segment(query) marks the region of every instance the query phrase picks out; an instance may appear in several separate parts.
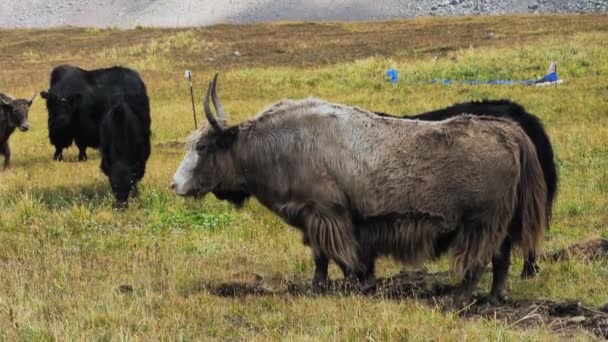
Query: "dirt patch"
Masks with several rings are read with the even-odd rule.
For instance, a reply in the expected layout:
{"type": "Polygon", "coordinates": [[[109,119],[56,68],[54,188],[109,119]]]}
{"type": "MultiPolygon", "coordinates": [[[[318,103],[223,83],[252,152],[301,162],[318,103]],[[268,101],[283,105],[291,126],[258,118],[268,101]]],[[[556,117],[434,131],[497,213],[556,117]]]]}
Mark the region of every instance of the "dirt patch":
{"type": "Polygon", "coordinates": [[[572,245],[556,252],[545,255],[542,259],[554,261],[566,260],[572,257],[585,260],[589,260],[608,259],[608,239],[599,239],[594,239],[584,242],[572,245]]]}
{"type": "MultiPolygon", "coordinates": [[[[559,302],[549,299],[515,300],[499,306],[490,304],[485,296],[477,296],[474,299],[473,303],[458,313],[461,317],[495,319],[506,322],[509,326],[526,329],[542,325],[547,326],[564,335],[569,335],[578,329],[583,329],[603,339],[608,339],[608,305],[602,308],[589,308],[576,301],[559,302]]],[[[403,272],[393,277],[379,279],[377,289],[366,296],[396,300],[415,298],[434,308],[440,307],[450,299],[450,294],[455,287],[450,282],[448,272],[430,273],[420,270],[403,272]]],[[[257,274],[244,277],[239,276],[235,281],[207,287],[212,294],[223,297],[241,297],[250,295],[259,296],[316,296],[319,294],[312,294],[308,285],[290,283],[285,287],[277,289],[272,289],[265,286],[263,278],[257,274]]],[[[361,295],[352,285],[340,280],[332,282],[324,295],[361,295]]]]}

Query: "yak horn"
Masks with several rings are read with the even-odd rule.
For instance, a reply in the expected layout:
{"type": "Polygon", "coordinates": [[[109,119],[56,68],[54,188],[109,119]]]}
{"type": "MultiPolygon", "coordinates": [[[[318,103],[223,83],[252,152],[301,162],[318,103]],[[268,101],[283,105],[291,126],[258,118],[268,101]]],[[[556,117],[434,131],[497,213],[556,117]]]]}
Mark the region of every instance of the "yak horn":
{"type": "Polygon", "coordinates": [[[213,85],[210,81],[209,84],[204,100],[204,111],[207,119],[213,128],[219,132],[223,131],[222,127],[219,124],[215,118],[210,108],[209,103],[209,99],[211,91],[213,85]]]}
{"type": "Polygon", "coordinates": [[[30,106],[33,102],[33,101],[35,98],[37,94],[37,93],[35,90],[33,94],[31,97],[28,102],[29,102],[30,106]]]}
{"type": "Polygon", "coordinates": [[[2,97],[0,95],[0,103],[4,104],[5,105],[10,105],[11,103],[6,100],[2,97]]]}
{"type": "Polygon", "coordinates": [[[221,104],[217,95],[217,85],[218,73],[216,73],[213,80],[211,91],[211,93],[213,104],[219,119],[223,121],[227,121],[227,116],[223,109],[223,107],[221,104]]]}

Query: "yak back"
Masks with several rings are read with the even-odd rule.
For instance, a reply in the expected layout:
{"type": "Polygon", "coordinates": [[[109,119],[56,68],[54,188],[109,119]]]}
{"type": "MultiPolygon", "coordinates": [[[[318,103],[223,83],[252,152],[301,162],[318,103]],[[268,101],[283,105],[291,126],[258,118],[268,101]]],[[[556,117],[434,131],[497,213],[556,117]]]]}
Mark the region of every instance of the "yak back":
{"type": "MultiPolygon", "coordinates": [[[[558,188],[558,177],[553,148],[545,129],[540,119],[536,116],[526,111],[524,107],[517,103],[506,99],[493,100],[483,99],[485,100],[459,103],[441,109],[403,117],[409,119],[416,119],[428,121],[439,121],[443,120],[466,113],[477,116],[485,116],[506,118],[517,122],[534,144],[543,173],[547,190],[547,221],[549,221],[552,213],[552,207],[558,188]]],[[[378,115],[388,117],[394,117],[392,115],[380,112],[374,112],[378,115]]]]}

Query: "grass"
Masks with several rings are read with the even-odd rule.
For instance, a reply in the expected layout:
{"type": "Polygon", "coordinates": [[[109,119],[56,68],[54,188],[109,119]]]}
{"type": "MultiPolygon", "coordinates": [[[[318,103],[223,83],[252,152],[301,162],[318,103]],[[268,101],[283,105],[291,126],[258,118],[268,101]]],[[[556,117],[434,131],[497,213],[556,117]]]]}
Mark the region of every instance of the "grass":
{"type": "MultiPolygon", "coordinates": [[[[302,297],[280,296],[225,298],[214,296],[208,288],[258,273],[268,287],[283,288],[290,282],[305,284],[312,278],[311,252],[301,245],[300,236],[253,200],[240,212],[210,196],[203,201],[183,200],[166,188],[184,153],[180,144],[193,128],[188,88],[182,74],[185,68],[194,70],[198,110],[204,85],[216,70],[220,71],[219,93],[232,122],[244,121],[275,100],[316,95],[330,100],[393,113],[411,114],[478,98],[511,98],[542,118],[556,151],[561,184],[550,233],[543,248],[553,250],[597,236],[608,238],[608,58],[608,16],[602,15],[473,17],[361,23],[286,23],[183,29],[90,29],[20,30],[0,31],[0,90],[24,97],[46,88],[51,67],[68,62],[88,68],[120,64],[137,68],[149,88],[152,108],[153,150],[139,198],[124,212],[113,211],[109,185],[99,168],[99,155],[93,151],[87,163],[76,163],[76,149],[67,150],[64,163],[52,162],[43,101],[36,100],[30,112],[32,131],[12,135],[13,168],[0,173],[0,340],[190,340],[194,339],[399,340],[437,339],[442,340],[559,340],[565,338],[549,326],[521,330],[493,319],[464,319],[423,305],[415,300],[393,301],[355,296],[302,297]],[[436,85],[425,83],[432,78],[469,79],[527,79],[543,75],[550,60],[557,59],[559,76],[566,81],[558,87],[436,85]],[[394,87],[383,76],[388,67],[398,68],[401,79],[394,87]],[[132,285],[133,292],[120,292],[120,285],[132,285]]],[[[510,292],[513,298],[577,299],[592,307],[608,303],[608,265],[606,261],[566,261],[543,264],[540,275],[535,280],[520,281],[521,257],[515,257],[510,279],[510,292]]],[[[401,266],[383,259],[377,270],[382,277],[396,273],[401,266]]],[[[491,279],[486,275],[478,290],[486,294],[491,279]]],[[[433,270],[446,269],[446,262],[427,265],[433,270]]],[[[568,338],[591,339],[581,330],[568,338]]],[[[332,265],[332,277],[341,276],[332,265]]]]}

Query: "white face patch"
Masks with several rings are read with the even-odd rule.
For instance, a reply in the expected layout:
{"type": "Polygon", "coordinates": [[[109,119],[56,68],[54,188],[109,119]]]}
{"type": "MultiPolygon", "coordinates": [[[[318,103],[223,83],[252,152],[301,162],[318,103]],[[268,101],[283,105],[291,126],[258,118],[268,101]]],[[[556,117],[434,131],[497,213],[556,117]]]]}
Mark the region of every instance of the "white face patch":
{"type": "Polygon", "coordinates": [[[181,163],[178,169],[173,177],[173,186],[174,192],[181,196],[184,196],[196,190],[196,183],[194,180],[194,171],[198,163],[199,157],[198,153],[193,145],[191,147],[181,163]]]}
{"type": "Polygon", "coordinates": [[[180,196],[185,196],[196,190],[196,183],[194,180],[194,170],[195,170],[199,160],[198,151],[196,151],[196,141],[199,140],[194,137],[190,138],[186,148],[187,152],[184,158],[173,176],[173,191],[180,196]]]}

